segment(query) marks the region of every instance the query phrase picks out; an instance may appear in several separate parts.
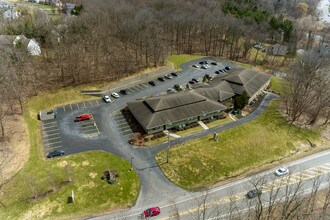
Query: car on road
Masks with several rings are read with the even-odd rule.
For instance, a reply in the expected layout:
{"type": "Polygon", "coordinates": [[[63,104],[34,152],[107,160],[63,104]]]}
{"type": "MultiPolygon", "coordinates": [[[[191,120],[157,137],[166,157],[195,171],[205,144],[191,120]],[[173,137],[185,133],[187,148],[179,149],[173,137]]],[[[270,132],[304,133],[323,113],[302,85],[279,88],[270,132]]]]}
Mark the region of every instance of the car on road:
{"type": "Polygon", "coordinates": [[[60,150],[56,149],[57,150],[54,150],[50,152],[47,154],[47,158],[53,158],[51,157],[61,156],[65,154],[65,151],[64,150],[60,150]]]}
{"type": "Polygon", "coordinates": [[[128,90],[124,89],[123,89],[119,91],[121,93],[119,94],[126,95],[128,94],[128,90]]]}
{"type": "Polygon", "coordinates": [[[175,77],[178,76],[178,73],[174,72],[172,72],[171,75],[175,77]]]}
{"type": "Polygon", "coordinates": [[[106,103],[110,103],[111,101],[110,96],[109,95],[105,95],[104,97],[103,95],[103,99],[106,103]]]}
{"type": "Polygon", "coordinates": [[[289,172],[288,168],[284,167],[282,167],[280,168],[275,171],[275,175],[278,176],[282,176],[288,174],[289,172]]]}
{"type": "Polygon", "coordinates": [[[252,189],[254,190],[250,190],[246,195],[248,199],[251,199],[261,195],[262,194],[262,190],[260,189],[252,189]]]}
{"type": "Polygon", "coordinates": [[[161,211],[159,207],[152,207],[143,211],[144,217],[150,217],[159,215],[161,211]]]}
{"type": "Polygon", "coordinates": [[[231,67],[227,66],[224,68],[224,69],[228,71],[229,70],[231,70],[231,67]]]}
{"type": "Polygon", "coordinates": [[[164,82],[166,80],[162,77],[158,77],[158,80],[162,82],[164,82]]]}
{"type": "Polygon", "coordinates": [[[192,67],[197,68],[199,68],[199,65],[195,64],[193,64],[192,67]]]}
{"type": "Polygon", "coordinates": [[[167,79],[172,79],[173,78],[170,74],[166,74],[164,77],[167,79]]]}
{"type": "Polygon", "coordinates": [[[211,65],[217,65],[217,63],[215,62],[211,62],[211,65]]]}
{"type": "Polygon", "coordinates": [[[120,97],[118,93],[114,92],[110,94],[112,95],[111,96],[117,99],[118,98],[120,97]]]}
{"type": "Polygon", "coordinates": [[[195,81],[197,84],[199,81],[197,79],[193,78],[192,81],[195,81]]]}
{"type": "Polygon", "coordinates": [[[155,81],[149,81],[148,84],[152,86],[156,86],[156,85],[155,81]]]}
{"type": "Polygon", "coordinates": [[[92,115],[90,114],[82,114],[80,115],[75,118],[75,122],[83,121],[88,120],[92,118],[92,115]]]}

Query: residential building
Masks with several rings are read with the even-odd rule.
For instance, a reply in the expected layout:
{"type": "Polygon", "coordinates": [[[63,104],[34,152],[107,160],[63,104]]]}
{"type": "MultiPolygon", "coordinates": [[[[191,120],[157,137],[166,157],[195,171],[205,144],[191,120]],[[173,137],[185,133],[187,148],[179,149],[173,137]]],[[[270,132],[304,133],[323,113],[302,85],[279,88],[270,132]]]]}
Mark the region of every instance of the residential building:
{"type": "Polygon", "coordinates": [[[27,38],[23,35],[0,35],[0,49],[6,51],[12,50],[12,49],[16,47],[16,48],[21,47],[21,46],[26,48],[29,53],[34,56],[40,55],[41,53],[41,49],[39,45],[36,40],[27,38]]]}

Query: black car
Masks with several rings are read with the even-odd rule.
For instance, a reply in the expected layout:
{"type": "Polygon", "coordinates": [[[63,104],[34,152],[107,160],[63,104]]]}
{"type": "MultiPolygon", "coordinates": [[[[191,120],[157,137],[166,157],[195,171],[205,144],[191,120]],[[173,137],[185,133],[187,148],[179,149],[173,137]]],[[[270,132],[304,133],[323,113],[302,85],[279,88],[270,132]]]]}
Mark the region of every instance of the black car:
{"type": "Polygon", "coordinates": [[[251,199],[261,195],[262,194],[262,190],[260,189],[254,189],[252,190],[251,190],[246,194],[247,198],[251,199]]]}
{"type": "Polygon", "coordinates": [[[196,79],[194,78],[191,80],[197,83],[200,82],[196,79]]]}
{"type": "Polygon", "coordinates": [[[206,61],[201,61],[198,63],[202,65],[203,64],[208,64],[208,62],[206,61]]]}
{"type": "Polygon", "coordinates": [[[227,65],[224,69],[228,71],[229,70],[232,68],[228,66],[227,65]]]}
{"type": "Polygon", "coordinates": [[[163,77],[158,77],[158,80],[162,82],[164,82],[165,81],[163,77]]]}
{"type": "Polygon", "coordinates": [[[123,95],[127,95],[128,93],[129,92],[125,89],[121,89],[123,90],[120,90],[120,93],[123,95]]]}
{"type": "Polygon", "coordinates": [[[197,83],[193,80],[190,80],[189,82],[190,84],[194,84],[197,83]]]}
{"type": "Polygon", "coordinates": [[[211,62],[211,65],[217,65],[217,63],[215,62],[211,62]]]}
{"type": "Polygon", "coordinates": [[[171,75],[176,77],[177,76],[179,75],[175,72],[172,72],[171,75]]]}
{"type": "Polygon", "coordinates": [[[219,69],[220,74],[221,73],[225,72],[224,69],[219,69]]]}
{"type": "Polygon", "coordinates": [[[47,158],[53,158],[51,157],[61,156],[65,154],[65,151],[61,150],[53,150],[55,151],[51,151],[51,152],[47,154],[47,158]]]}
{"type": "Polygon", "coordinates": [[[220,72],[219,71],[215,71],[216,74],[220,74],[220,72]]]}
{"type": "Polygon", "coordinates": [[[150,84],[152,86],[156,86],[155,81],[149,81],[148,84],[150,84]]]}

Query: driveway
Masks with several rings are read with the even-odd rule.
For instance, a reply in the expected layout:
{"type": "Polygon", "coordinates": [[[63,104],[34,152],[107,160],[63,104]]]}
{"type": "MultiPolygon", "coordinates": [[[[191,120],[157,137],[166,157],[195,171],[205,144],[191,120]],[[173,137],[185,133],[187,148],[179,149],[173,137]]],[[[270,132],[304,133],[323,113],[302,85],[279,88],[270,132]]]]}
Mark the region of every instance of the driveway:
{"type": "MultiPolygon", "coordinates": [[[[193,194],[178,187],[171,182],[165,177],[155,161],[155,155],[161,150],[167,147],[167,144],[161,144],[152,148],[148,147],[137,147],[128,144],[128,138],[125,132],[128,128],[123,129],[120,125],[123,121],[119,119],[121,115],[117,113],[126,106],[126,102],[132,101],[138,98],[159,95],[175,84],[185,85],[192,78],[202,79],[205,74],[213,75],[216,70],[226,67],[224,66],[235,66],[227,62],[222,62],[218,60],[218,65],[214,66],[210,65],[210,68],[205,70],[191,67],[191,65],[200,61],[198,60],[182,65],[183,70],[178,76],[171,79],[167,79],[163,82],[157,81],[157,86],[152,86],[144,82],[138,81],[138,84],[140,89],[112,101],[112,103],[105,103],[101,99],[79,103],[75,103],[63,106],[57,108],[57,117],[53,124],[56,124],[56,140],[60,142],[59,149],[65,150],[66,154],[72,154],[92,150],[103,150],[121,157],[132,163],[135,170],[139,176],[141,185],[139,197],[134,208],[139,209],[153,205],[165,199],[169,201],[179,196],[183,196],[187,194],[193,194]],[[84,113],[89,113],[93,115],[93,119],[85,122],[74,122],[75,117],[84,113]]],[[[267,94],[261,104],[254,112],[247,116],[234,122],[206,130],[196,134],[176,139],[170,142],[171,146],[217,132],[237,126],[252,120],[262,113],[272,99],[277,97],[273,94],[267,94]]],[[[112,91],[117,91],[122,88],[112,88],[112,91]]],[[[158,80],[149,77],[147,80],[158,80]]],[[[216,60],[210,58],[200,60],[216,60]]],[[[129,88],[137,86],[132,84],[129,88]]]]}

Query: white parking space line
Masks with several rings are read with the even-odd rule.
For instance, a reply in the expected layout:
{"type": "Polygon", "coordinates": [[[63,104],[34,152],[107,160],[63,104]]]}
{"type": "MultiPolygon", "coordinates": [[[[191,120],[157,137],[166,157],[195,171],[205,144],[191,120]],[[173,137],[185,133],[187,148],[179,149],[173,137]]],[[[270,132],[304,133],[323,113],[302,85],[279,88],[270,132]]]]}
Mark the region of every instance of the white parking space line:
{"type": "Polygon", "coordinates": [[[47,146],[60,143],[63,141],[55,141],[57,142],[53,142],[45,144],[47,146]]]}
{"type": "Polygon", "coordinates": [[[142,91],[145,87],[141,84],[137,85],[137,87],[141,89],[142,91]]]}
{"type": "Polygon", "coordinates": [[[41,123],[44,125],[52,124],[56,124],[58,122],[55,121],[51,122],[41,123]]]}
{"type": "Polygon", "coordinates": [[[139,84],[146,88],[148,88],[147,84],[139,84]]]}
{"type": "MultiPolygon", "coordinates": [[[[46,148],[46,150],[54,150],[52,149],[62,148],[64,146],[60,145],[59,146],[49,147],[46,148]]],[[[48,151],[48,152],[49,152],[50,151],[48,151]]]]}
{"type": "Polygon", "coordinates": [[[71,103],[70,102],[70,106],[71,112],[73,110],[72,107],[71,103]]]}
{"type": "Polygon", "coordinates": [[[59,129],[57,128],[55,129],[49,130],[45,130],[44,128],[44,132],[58,131],[59,129]]]}
{"type": "Polygon", "coordinates": [[[49,126],[44,126],[44,129],[57,127],[57,124],[49,126]]]}
{"type": "Polygon", "coordinates": [[[60,139],[60,137],[56,137],[52,138],[47,138],[46,142],[47,141],[56,140],[56,139],[60,139]]]}
{"type": "Polygon", "coordinates": [[[94,127],[91,129],[83,130],[84,133],[87,133],[93,131],[93,132],[98,130],[94,127]]]}
{"type": "Polygon", "coordinates": [[[57,133],[49,134],[45,135],[46,138],[57,135],[59,135],[58,131],[57,133]]]}
{"type": "Polygon", "coordinates": [[[63,109],[65,113],[65,106],[63,106],[63,109]]]}
{"type": "Polygon", "coordinates": [[[77,102],[76,105],[79,110],[79,106],[77,102]]]}

